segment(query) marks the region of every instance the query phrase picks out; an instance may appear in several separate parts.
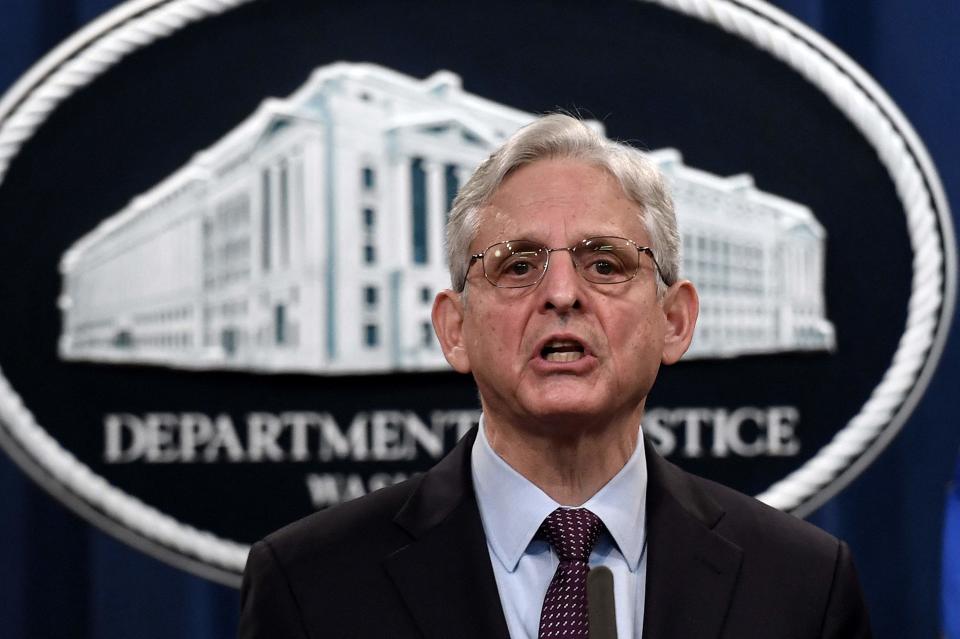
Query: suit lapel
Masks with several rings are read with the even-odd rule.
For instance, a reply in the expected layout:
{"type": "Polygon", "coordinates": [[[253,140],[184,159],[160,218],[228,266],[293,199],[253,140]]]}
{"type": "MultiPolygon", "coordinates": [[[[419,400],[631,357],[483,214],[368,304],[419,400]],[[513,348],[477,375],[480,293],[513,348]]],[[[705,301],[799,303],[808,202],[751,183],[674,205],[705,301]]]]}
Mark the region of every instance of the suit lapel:
{"type": "Polygon", "coordinates": [[[713,530],[725,512],[690,481],[687,475],[658,456],[650,443],[646,441],[649,476],[647,506],[647,530],[648,556],[643,639],[703,639],[719,637],[739,573],[743,551],[713,530]]]}
{"type": "MultiPolygon", "coordinates": [[[[477,430],[473,430],[428,474],[395,518],[395,522],[412,536],[413,542],[384,559],[385,568],[425,637],[509,638],[472,485],[469,456],[477,430]]],[[[714,531],[725,511],[691,482],[685,473],[656,455],[650,442],[645,442],[649,477],[647,495],[647,568],[643,639],[703,639],[719,637],[738,577],[743,551],[714,531]]]]}
{"type": "Polygon", "coordinates": [[[413,537],[412,542],[386,559],[383,564],[425,637],[509,638],[472,485],[469,458],[476,429],[460,442],[450,454],[425,475],[417,489],[395,518],[395,522],[413,537]]]}

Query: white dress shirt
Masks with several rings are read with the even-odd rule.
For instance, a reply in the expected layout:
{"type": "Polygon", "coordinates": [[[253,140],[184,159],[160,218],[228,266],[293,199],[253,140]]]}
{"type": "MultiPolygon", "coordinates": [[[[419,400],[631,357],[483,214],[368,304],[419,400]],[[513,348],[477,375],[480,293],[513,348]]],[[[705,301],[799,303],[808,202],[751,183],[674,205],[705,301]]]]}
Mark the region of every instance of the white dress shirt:
{"type": "MultiPolygon", "coordinates": [[[[560,505],[509,465],[489,446],[481,416],[479,432],[471,452],[472,477],[501,602],[511,639],[537,639],[542,602],[559,562],[549,543],[533,539],[544,519],[560,505]]],[[[643,624],[646,566],[645,504],[647,481],[647,470],[641,436],[635,451],[621,470],[581,507],[589,509],[603,521],[606,530],[600,537],[590,557],[589,564],[607,566],[613,573],[618,639],[641,638],[643,624]]]]}

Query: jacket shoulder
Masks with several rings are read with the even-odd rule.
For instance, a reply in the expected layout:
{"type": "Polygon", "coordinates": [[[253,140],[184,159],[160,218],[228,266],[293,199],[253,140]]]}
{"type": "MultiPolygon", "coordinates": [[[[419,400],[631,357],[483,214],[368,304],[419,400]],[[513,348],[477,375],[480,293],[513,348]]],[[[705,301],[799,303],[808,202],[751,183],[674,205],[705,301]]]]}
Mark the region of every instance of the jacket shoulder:
{"type": "Polygon", "coordinates": [[[714,530],[743,550],[738,589],[738,598],[751,604],[732,608],[727,621],[732,632],[731,636],[747,636],[748,630],[756,636],[767,636],[764,629],[774,629],[785,619],[792,619],[791,631],[799,636],[815,636],[866,639],[870,638],[870,626],[865,601],[849,547],[840,539],[795,516],[775,509],[753,498],[708,480],[694,477],[694,481],[725,511],[714,530]]]}
{"type": "MultiPolygon", "coordinates": [[[[866,607],[849,548],[844,542],[811,524],[727,487],[684,471],[655,455],[648,457],[656,489],[647,495],[658,510],[669,513],[673,523],[694,521],[713,539],[719,540],[738,557],[735,566],[736,582],[724,624],[724,636],[838,637],[863,639],[870,636],[866,607]]],[[[668,574],[672,568],[672,559],[661,554],[660,575],[668,574]]],[[[690,552],[691,548],[677,548],[668,541],[666,546],[674,552],[690,552]]],[[[671,531],[661,525],[659,532],[661,542],[671,531]]],[[[651,558],[656,550],[651,536],[651,558]]]]}
{"type": "Polygon", "coordinates": [[[800,560],[808,560],[817,557],[832,564],[835,560],[840,540],[819,528],[797,517],[774,508],[754,498],[712,481],[689,474],[691,481],[718,504],[724,512],[715,529],[719,533],[745,549],[755,548],[793,556],[800,560]]]}
{"type": "Polygon", "coordinates": [[[410,538],[392,521],[420,482],[420,476],[379,490],[359,498],[313,513],[266,536],[262,543],[268,545],[281,563],[307,561],[314,555],[326,553],[333,549],[340,553],[351,548],[365,548],[372,551],[379,546],[407,543],[410,538]]]}
{"type": "Polygon", "coordinates": [[[650,480],[648,491],[648,508],[658,509],[663,500],[673,501],[689,515],[746,552],[780,554],[802,561],[816,558],[831,563],[836,557],[840,540],[793,515],[778,510],[731,488],[688,472],[659,456],[648,440],[647,458],[650,480]]]}
{"type": "MultiPolygon", "coordinates": [[[[251,547],[241,588],[240,637],[247,638],[324,636],[319,632],[340,636],[376,621],[364,611],[377,608],[390,621],[391,627],[408,629],[410,622],[381,564],[384,558],[410,543],[410,535],[393,520],[421,480],[416,478],[310,515],[274,532],[251,547]]],[[[410,635],[398,630],[396,637],[410,635]]]]}
{"type": "Polygon", "coordinates": [[[692,475],[693,480],[727,512],[718,525],[718,529],[740,538],[760,537],[788,544],[812,545],[835,551],[839,540],[829,533],[798,517],[772,507],[755,498],[713,481],[692,475]]]}

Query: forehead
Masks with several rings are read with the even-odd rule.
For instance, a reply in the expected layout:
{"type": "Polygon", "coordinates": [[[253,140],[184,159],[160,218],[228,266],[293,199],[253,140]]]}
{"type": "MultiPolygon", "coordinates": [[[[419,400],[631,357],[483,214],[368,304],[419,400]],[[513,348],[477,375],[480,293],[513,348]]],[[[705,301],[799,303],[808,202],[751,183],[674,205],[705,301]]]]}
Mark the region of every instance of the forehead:
{"type": "Polygon", "coordinates": [[[640,206],[628,198],[616,178],[605,169],[572,159],[549,159],[522,166],[506,178],[486,206],[481,208],[479,230],[475,245],[510,239],[529,239],[557,245],[576,242],[588,236],[615,235],[645,243],[647,239],[640,206]]]}

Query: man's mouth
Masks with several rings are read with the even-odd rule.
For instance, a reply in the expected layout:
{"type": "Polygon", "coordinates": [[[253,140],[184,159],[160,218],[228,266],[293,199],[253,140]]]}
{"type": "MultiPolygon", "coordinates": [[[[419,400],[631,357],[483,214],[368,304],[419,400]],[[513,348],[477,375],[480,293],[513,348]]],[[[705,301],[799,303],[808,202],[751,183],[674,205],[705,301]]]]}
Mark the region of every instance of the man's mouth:
{"type": "Polygon", "coordinates": [[[542,349],[540,354],[542,358],[549,362],[566,363],[576,361],[582,358],[585,352],[583,345],[574,340],[554,340],[546,344],[542,349]]]}

